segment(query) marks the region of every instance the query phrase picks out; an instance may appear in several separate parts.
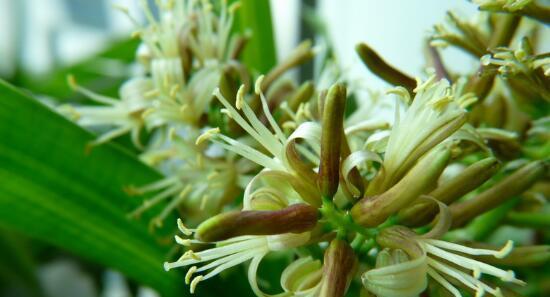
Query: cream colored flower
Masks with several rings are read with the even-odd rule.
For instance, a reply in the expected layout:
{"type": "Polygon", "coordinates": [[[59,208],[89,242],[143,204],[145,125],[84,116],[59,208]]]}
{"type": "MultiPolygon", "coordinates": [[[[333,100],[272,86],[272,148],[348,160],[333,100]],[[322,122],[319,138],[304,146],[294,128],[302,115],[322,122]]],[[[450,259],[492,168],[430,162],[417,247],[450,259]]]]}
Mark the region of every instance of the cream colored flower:
{"type": "MultiPolygon", "coordinates": [[[[219,242],[212,248],[206,249],[196,253],[191,250],[187,251],[176,261],[171,263],[167,262],[163,266],[167,270],[179,267],[190,267],[185,278],[186,283],[190,285],[190,290],[193,294],[198,283],[215,276],[224,270],[251,260],[248,272],[248,278],[252,287],[258,289],[256,276],[259,265],[264,256],[271,252],[281,251],[301,246],[307,243],[310,238],[310,232],[298,233],[300,234],[289,233],[277,235],[263,236],[241,236],[219,242]],[[201,272],[205,273],[193,277],[193,275],[201,272]],[[203,264],[199,267],[195,264],[203,264]]],[[[192,244],[205,244],[199,241],[191,239],[185,239],[176,235],[175,239],[178,244],[185,246],[192,244]]],[[[193,230],[187,229],[179,219],[178,226],[180,230],[184,235],[188,236],[193,234],[193,230]]]]}
{"type": "Polygon", "coordinates": [[[144,125],[142,117],[145,110],[152,104],[152,100],[146,96],[147,92],[153,89],[153,84],[150,79],[143,77],[138,77],[130,79],[121,86],[119,90],[119,99],[107,97],[96,93],[77,84],[74,78],[71,75],[68,80],[70,86],[92,100],[103,105],[89,106],[74,106],[64,105],[59,108],[60,112],[72,118],[79,124],[86,127],[107,127],[109,130],[98,137],[92,144],[94,145],[101,144],[125,134],[130,133],[133,142],[139,149],[143,147],[140,141],[140,133],[144,125]]]}
{"type": "MultiPolygon", "coordinates": [[[[491,275],[504,281],[523,285],[522,281],[515,278],[514,272],[510,270],[506,271],[496,267],[468,257],[469,255],[473,256],[488,255],[498,258],[506,257],[513,248],[513,242],[509,241],[500,251],[468,247],[450,242],[413,235],[409,232],[411,236],[404,239],[421,251],[418,255],[408,254],[397,261],[385,261],[391,265],[383,267],[377,267],[364,273],[362,277],[363,283],[368,290],[380,297],[416,296],[426,289],[428,276],[440,284],[454,296],[460,297],[461,295],[458,289],[446,279],[451,278],[476,292],[476,296],[481,296],[486,292],[496,296],[503,296],[499,288],[487,285],[480,279],[482,275],[491,275]],[[411,258],[408,262],[406,258],[411,258]]],[[[387,257],[386,253],[382,252],[377,257],[387,257]]]]}

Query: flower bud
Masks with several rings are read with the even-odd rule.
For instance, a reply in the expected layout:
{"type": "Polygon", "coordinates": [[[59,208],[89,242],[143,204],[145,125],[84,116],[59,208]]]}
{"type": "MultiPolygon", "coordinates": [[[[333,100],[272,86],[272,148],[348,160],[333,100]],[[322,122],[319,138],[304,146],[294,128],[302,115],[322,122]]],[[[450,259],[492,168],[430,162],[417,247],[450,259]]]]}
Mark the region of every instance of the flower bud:
{"type": "Polygon", "coordinates": [[[297,46],[287,59],[277,65],[271,70],[267,74],[261,85],[261,91],[267,91],[274,81],[278,78],[284,73],[290,69],[294,67],[304,63],[312,59],[314,55],[313,49],[311,47],[311,41],[307,40],[297,46]]]}
{"type": "MultiPolygon", "coordinates": [[[[493,157],[489,157],[472,164],[450,180],[441,184],[434,190],[427,195],[448,205],[475,189],[489,179],[496,171],[499,167],[499,161],[493,157]]],[[[437,213],[437,205],[429,201],[418,201],[407,208],[400,211],[398,215],[399,221],[409,226],[420,226],[429,223],[437,213]]]]}
{"type": "MultiPolygon", "coordinates": [[[[302,103],[306,102],[311,99],[315,90],[314,84],[310,81],[306,81],[300,86],[288,100],[288,107],[291,111],[295,112],[302,103]]],[[[291,119],[287,113],[283,113],[280,120],[280,123],[283,123],[291,119]]]]}
{"type": "Polygon", "coordinates": [[[329,90],[327,95],[323,112],[321,142],[321,156],[319,172],[319,180],[318,182],[321,193],[324,197],[332,198],[336,192],[338,188],[340,172],[339,168],[340,162],[340,154],[343,131],[343,121],[345,108],[346,90],[344,86],[340,84],[335,84],[329,90]]]}
{"type": "Polygon", "coordinates": [[[356,50],[359,55],[361,59],[368,69],[381,78],[387,82],[395,86],[403,86],[411,93],[416,85],[416,81],[412,78],[391,66],[385,61],[372,49],[364,43],[361,43],[356,46],[356,50]]]}
{"type": "Polygon", "coordinates": [[[324,254],[323,277],[319,297],[343,297],[347,290],[355,272],[357,259],[352,249],[347,242],[339,239],[333,239],[324,254]]]}
{"type": "Polygon", "coordinates": [[[534,161],[524,166],[492,187],[473,198],[463,202],[451,205],[450,208],[452,215],[453,227],[458,227],[462,226],[475,217],[498,206],[502,203],[513,197],[522,193],[529,188],[540,178],[547,172],[547,164],[543,161],[534,161]]]}
{"type": "Polygon", "coordinates": [[[449,161],[451,155],[450,148],[445,146],[436,147],[436,148],[423,157],[398,183],[385,192],[377,196],[362,198],[351,210],[351,214],[355,222],[366,227],[374,227],[385,221],[391,215],[408,205],[432,187],[449,161]]]}
{"type": "Polygon", "coordinates": [[[271,235],[287,233],[301,233],[313,229],[317,223],[318,215],[317,209],[306,204],[295,204],[283,209],[274,211],[236,211],[220,214],[213,217],[200,224],[195,235],[196,238],[205,242],[213,242],[244,235],[271,235]]]}

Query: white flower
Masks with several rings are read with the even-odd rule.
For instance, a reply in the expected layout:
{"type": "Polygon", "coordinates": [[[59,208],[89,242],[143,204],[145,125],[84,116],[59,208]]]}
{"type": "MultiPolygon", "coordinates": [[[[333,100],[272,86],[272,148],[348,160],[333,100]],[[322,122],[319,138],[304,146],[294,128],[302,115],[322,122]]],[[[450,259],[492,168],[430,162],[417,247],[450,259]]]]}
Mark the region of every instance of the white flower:
{"type": "MultiPolygon", "coordinates": [[[[384,191],[400,179],[420,157],[447,138],[465,124],[467,111],[465,107],[475,101],[475,97],[470,93],[460,96],[460,90],[455,86],[451,87],[446,80],[435,81],[437,77],[431,76],[426,82],[418,81],[418,85],[415,90],[416,96],[402,118],[397,107],[396,109],[396,119],[390,133],[385,151],[382,174],[377,175],[378,180],[376,184],[378,193],[384,191]]],[[[395,93],[403,97],[407,102],[408,93],[399,87],[395,93]]]]}
{"type": "Polygon", "coordinates": [[[256,81],[256,92],[260,97],[264,113],[270,125],[274,132],[271,132],[258,118],[252,109],[244,99],[244,93],[245,87],[243,84],[238,91],[236,101],[236,108],[231,105],[217,88],[214,92],[214,96],[223,104],[225,108],[224,112],[244,129],[256,142],[267,150],[272,156],[267,155],[248,145],[219,133],[219,129],[214,129],[208,131],[197,139],[197,144],[208,139],[226,149],[242,156],[265,168],[273,170],[286,170],[284,163],[284,144],[287,139],[271,114],[265,98],[259,87],[261,83],[263,76],[256,81]],[[237,109],[242,110],[246,118],[242,117],[237,109]]]}
{"type": "Polygon", "coordinates": [[[315,166],[319,165],[320,137],[320,127],[317,123],[307,122],[302,124],[287,138],[271,114],[265,97],[260,88],[263,76],[256,81],[255,88],[256,94],[261,101],[263,112],[272,130],[265,126],[245,100],[244,95],[244,85],[238,89],[235,107],[233,107],[217,88],[214,92],[214,96],[225,106],[224,113],[242,127],[252,139],[246,138],[236,140],[220,133],[218,128],[210,129],[197,138],[197,145],[208,139],[226,150],[239,155],[261,166],[264,170],[254,177],[245,189],[244,208],[249,209],[249,204],[255,183],[259,182],[263,176],[277,174],[281,181],[292,183],[299,183],[303,191],[299,191],[301,196],[307,200],[304,196],[311,197],[319,197],[316,184],[307,175],[297,180],[295,168],[288,158],[287,153],[290,145],[315,166]],[[303,139],[308,146],[295,144],[297,139],[303,139]],[[263,147],[265,152],[259,151],[258,146],[263,147]],[[238,110],[242,110],[243,117],[238,110]]]}
{"type": "Polygon", "coordinates": [[[144,200],[142,205],[133,211],[130,216],[139,216],[145,211],[158,204],[166,200],[171,200],[152,221],[152,225],[161,226],[164,219],[175,209],[182,205],[189,206],[188,215],[189,219],[203,219],[211,215],[218,213],[225,204],[233,200],[237,192],[231,189],[236,186],[236,173],[233,169],[231,163],[214,162],[207,168],[196,167],[198,164],[190,164],[182,167],[179,171],[174,173],[167,177],[153,183],[140,187],[129,190],[137,194],[142,194],[152,192],[158,192],[152,198],[144,200]]]}
{"type": "Polygon", "coordinates": [[[527,41],[523,41],[518,49],[514,50],[506,48],[499,48],[495,49],[493,54],[488,54],[481,57],[481,62],[484,66],[493,65],[497,66],[499,73],[505,76],[513,76],[521,74],[527,75],[531,75],[533,71],[539,68],[542,70],[545,76],[550,76],[550,57],[542,55],[540,56],[531,55],[525,47],[529,47],[524,43],[527,41]]]}
{"type": "Polygon", "coordinates": [[[218,84],[222,66],[229,60],[230,45],[230,36],[234,13],[239,4],[235,4],[228,8],[226,1],[222,1],[220,15],[216,14],[208,1],[191,1],[183,0],[157,1],[157,6],[159,10],[159,19],[155,18],[147,2],[142,0],[142,8],[148,22],[147,26],[140,25],[138,21],[129,15],[127,9],[121,8],[134,23],[137,28],[135,35],[140,36],[144,44],[138,52],[140,60],[147,62],[146,68],[150,70],[155,89],[150,92],[151,96],[155,97],[155,103],[147,112],[145,116],[148,127],[155,127],[170,123],[184,122],[194,125],[206,111],[212,97],[211,93],[218,84]],[[185,63],[190,64],[186,67],[199,69],[189,78],[185,72],[185,63]],[[191,59],[195,64],[191,65],[191,59]]]}
{"type": "Polygon", "coordinates": [[[481,281],[480,277],[484,274],[500,278],[502,281],[520,284],[525,284],[516,278],[512,270],[506,271],[477,260],[471,259],[467,255],[479,256],[484,255],[491,255],[497,258],[504,258],[514,248],[511,240],[499,251],[484,249],[472,248],[441,240],[423,238],[416,235],[412,240],[422,250],[422,255],[414,259],[367,271],[362,277],[365,287],[380,297],[401,296],[418,296],[427,286],[426,279],[428,275],[456,297],[461,297],[460,292],[445,278],[451,278],[476,292],[476,296],[481,296],[486,292],[496,296],[503,296],[499,288],[493,288],[481,281]],[[463,271],[468,270],[469,274],[463,271]]]}
{"type": "Polygon", "coordinates": [[[138,187],[130,187],[126,190],[131,194],[143,194],[156,193],[153,197],[143,201],[142,205],[133,211],[130,216],[136,217],[159,203],[169,200],[168,204],[161,211],[152,221],[153,225],[160,226],[165,218],[175,209],[181,206],[186,208],[186,216],[189,222],[197,223],[206,218],[217,213],[238,194],[240,165],[230,158],[214,158],[204,153],[192,143],[186,141],[172,132],[166,147],[154,148],[148,150],[142,157],[150,164],[161,168],[166,177],[150,184],[138,187]]]}
{"type": "Polygon", "coordinates": [[[92,100],[103,105],[93,106],[73,106],[65,105],[60,108],[60,112],[65,114],[77,121],[80,125],[90,127],[114,127],[98,137],[92,144],[96,145],[100,144],[127,133],[131,133],[133,143],[138,147],[142,147],[139,139],[141,130],[144,124],[142,116],[146,108],[150,107],[152,100],[145,95],[153,88],[152,82],[149,78],[139,77],[133,78],[124,83],[119,90],[120,99],[112,98],[95,93],[77,84],[74,78],[71,75],[68,79],[69,85],[77,91],[88,97],[92,100]]]}
{"type": "MultiPolygon", "coordinates": [[[[190,285],[190,290],[193,294],[197,285],[200,281],[206,280],[220,273],[224,270],[248,261],[252,260],[249,267],[248,275],[249,281],[252,287],[257,287],[256,273],[259,265],[264,256],[270,252],[286,250],[306,244],[310,238],[310,232],[296,234],[290,233],[277,235],[263,236],[242,236],[218,242],[215,247],[211,248],[195,253],[191,249],[176,261],[171,263],[168,262],[164,263],[164,268],[168,270],[179,267],[190,267],[185,278],[186,283],[190,285]],[[192,275],[203,272],[203,274],[194,277],[192,275]],[[197,264],[202,264],[202,267],[194,266],[197,264]]],[[[192,243],[197,244],[203,244],[202,242],[190,239],[184,239],[176,235],[175,239],[177,243],[184,246],[188,246],[192,243]]],[[[186,228],[180,220],[178,220],[178,226],[181,232],[188,236],[192,235],[192,230],[186,228]]]]}

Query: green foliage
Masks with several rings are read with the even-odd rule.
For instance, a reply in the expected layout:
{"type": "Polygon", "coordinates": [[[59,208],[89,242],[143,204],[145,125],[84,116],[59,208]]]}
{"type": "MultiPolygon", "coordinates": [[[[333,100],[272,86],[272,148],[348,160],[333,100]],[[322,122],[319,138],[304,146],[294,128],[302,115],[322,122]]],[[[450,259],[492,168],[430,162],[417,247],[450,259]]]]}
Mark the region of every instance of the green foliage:
{"type": "Polygon", "coordinates": [[[244,51],[244,62],[251,68],[261,73],[267,73],[276,63],[276,52],[273,31],[271,16],[270,4],[268,0],[240,0],[241,6],[238,11],[235,26],[239,31],[244,32],[249,30],[252,34],[250,41],[248,42],[244,51]]]}
{"type": "Polygon", "coordinates": [[[54,244],[100,264],[119,270],[135,280],[152,287],[167,296],[176,296],[181,282],[176,273],[168,273],[163,270],[162,263],[165,259],[167,250],[149,233],[145,224],[127,219],[127,208],[139,202],[128,198],[122,187],[131,183],[140,184],[156,180],[160,175],[114,144],[97,147],[87,154],[85,150],[86,144],[93,139],[92,135],[2,81],[0,88],[0,122],[5,123],[0,126],[0,180],[0,224],[29,236],[54,244]]]}

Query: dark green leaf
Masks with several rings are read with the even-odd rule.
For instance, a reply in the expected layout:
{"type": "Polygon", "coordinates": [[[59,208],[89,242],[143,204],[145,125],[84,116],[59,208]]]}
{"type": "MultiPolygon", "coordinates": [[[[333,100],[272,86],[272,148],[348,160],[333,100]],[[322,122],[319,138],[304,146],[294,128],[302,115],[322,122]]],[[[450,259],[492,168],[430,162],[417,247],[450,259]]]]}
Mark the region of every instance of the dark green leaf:
{"type": "Polygon", "coordinates": [[[147,231],[146,222],[132,221],[126,218],[127,211],[140,202],[128,198],[122,188],[129,184],[143,184],[160,178],[158,173],[136,160],[132,155],[113,145],[100,146],[85,154],[84,146],[93,139],[92,135],[3,82],[0,83],[0,224],[29,236],[48,242],[103,265],[113,267],[140,283],[151,286],[166,296],[180,295],[181,276],[174,272],[166,273],[161,265],[166,258],[167,248],[159,244],[157,239],[147,231]]]}

